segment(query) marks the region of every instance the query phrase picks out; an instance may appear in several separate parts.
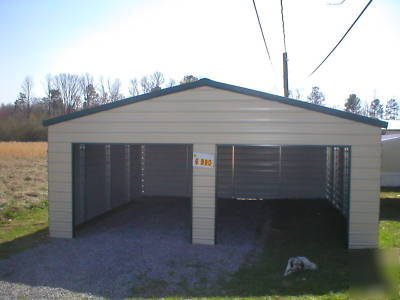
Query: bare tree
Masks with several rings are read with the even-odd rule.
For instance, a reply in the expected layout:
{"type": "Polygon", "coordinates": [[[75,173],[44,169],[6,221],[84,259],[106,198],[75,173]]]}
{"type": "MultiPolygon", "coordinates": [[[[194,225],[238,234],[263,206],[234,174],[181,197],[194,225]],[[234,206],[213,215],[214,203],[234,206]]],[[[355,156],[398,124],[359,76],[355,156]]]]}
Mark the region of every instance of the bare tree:
{"type": "Polygon", "coordinates": [[[85,108],[89,108],[87,107],[95,106],[99,104],[99,96],[95,88],[93,76],[88,73],[86,73],[80,77],[80,85],[83,96],[83,101],[84,99],[83,106],[85,108]]]}
{"type": "Polygon", "coordinates": [[[99,91],[99,102],[102,104],[110,102],[108,101],[109,97],[106,85],[105,84],[103,76],[102,75],[99,79],[98,87],[99,91]]]}
{"type": "Polygon", "coordinates": [[[151,81],[147,76],[143,76],[140,82],[141,87],[142,91],[142,93],[150,93],[153,88],[154,87],[151,81]]]}
{"type": "Polygon", "coordinates": [[[176,83],[174,79],[170,79],[168,83],[168,87],[172,87],[176,85],[176,83]]]}
{"type": "Polygon", "coordinates": [[[66,73],[62,73],[54,76],[54,84],[56,89],[60,92],[60,96],[62,100],[64,108],[64,113],[69,113],[75,111],[80,108],[81,100],[81,93],[80,78],[78,75],[66,73]]]}
{"type": "Polygon", "coordinates": [[[301,89],[297,88],[293,89],[295,90],[290,90],[289,93],[289,97],[293,98],[294,99],[301,100],[303,97],[301,89]]]}
{"type": "Polygon", "coordinates": [[[134,96],[139,95],[138,83],[136,78],[132,79],[131,79],[129,83],[129,92],[131,96],[134,96]]]}
{"type": "Polygon", "coordinates": [[[160,89],[165,80],[164,81],[164,77],[162,73],[157,71],[158,72],[154,72],[151,76],[150,74],[150,78],[151,80],[153,85],[153,89],[155,88],[160,89]]]}
{"type": "Polygon", "coordinates": [[[24,110],[27,118],[29,118],[31,113],[31,104],[32,94],[33,84],[33,80],[30,76],[26,76],[21,86],[22,92],[25,96],[25,105],[24,110]]]}
{"type": "Polygon", "coordinates": [[[369,105],[368,101],[365,100],[362,105],[360,103],[360,108],[361,106],[359,114],[363,115],[364,116],[369,116],[369,105]]]}
{"type": "Polygon", "coordinates": [[[52,94],[51,92],[53,88],[53,79],[51,74],[47,74],[45,78],[45,81],[43,85],[44,86],[45,94],[44,102],[45,102],[47,109],[47,113],[48,115],[52,115],[52,105],[51,101],[52,97],[51,98],[52,94]]]}
{"type": "Polygon", "coordinates": [[[115,81],[111,81],[109,78],[107,81],[108,92],[109,98],[109,102],[114,102],[123,98],[123,96],[120,92],[121,85],[121,81],[118,79],[113,80],[115,81]]]}

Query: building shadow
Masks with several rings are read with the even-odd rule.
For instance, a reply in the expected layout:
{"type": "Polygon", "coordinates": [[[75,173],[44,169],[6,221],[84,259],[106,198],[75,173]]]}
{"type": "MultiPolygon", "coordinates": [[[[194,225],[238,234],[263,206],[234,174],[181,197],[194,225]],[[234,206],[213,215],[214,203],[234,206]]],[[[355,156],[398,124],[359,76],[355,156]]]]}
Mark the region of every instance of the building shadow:
{"type": "Polygon", "coordinates": [[[380,220],[386,220],[399,221],[400,223],[400,199],[398,198],[385,198],[380,200],[380,220]]]}
{"type": "Polygon", "coordinates": [[[8,242],[0,243],[0,259],[5,259],[21,252],[30,248],[32,248],[42,244],[48,242],[49,238],[49,228],[47,227],[30,234],[25,235],[8,242]]]}

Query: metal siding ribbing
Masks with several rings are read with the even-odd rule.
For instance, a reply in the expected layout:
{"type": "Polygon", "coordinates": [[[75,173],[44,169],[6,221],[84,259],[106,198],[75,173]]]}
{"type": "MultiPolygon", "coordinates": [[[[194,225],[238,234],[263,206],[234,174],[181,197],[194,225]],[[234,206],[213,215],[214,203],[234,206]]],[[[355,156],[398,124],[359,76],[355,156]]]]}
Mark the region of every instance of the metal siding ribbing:
{"type": "Polygon", "coordinates": [[[125,145],[111,145],[111,173],[110,171],[111,179],[111,185],[110,189],[111,195],[111,208],[114,208],[128,202],[127,187],[128,182],[126,176],[127,178],[127,167],[125,149],[125,145]]]}
{"type": "Polygon", "coordinates": [[[279,194],[280,174],[279,176],[280,155],[280,151],[279,147],[268,147],[246,146],[234,146],[234,151],[233,186],[235,198],[276,198],[279,194]]]}
{"type": "Polygon", "coordinates": [[[144,145],[144,152],[145,158],[144,162],[143,185],[143,196],[173,196],[190,197],[191,191],[190,187],[191,177],[191,152],[189,159],[188,154],[188,145],[144,145]]]}
{"type": "Polygon", "coordinates": [[[281,163],[281,187],[280,196],[283,198],[325,198],[326,168],[326,156],[325,147],[313,146],[302,146],[298,147],[294,146],[282,146],[281,163]]]}
{"type": "Polygon", "coordinates": [[[234,182],[233,173],[233,146],[218,146],[217,151],[217,178],[216,194],[218,198],[234,198],[235,196],[233,182],[234,182]]]}
{"type": "MultiPolygon", "coordinates": [[[[193,168],[193,187],[192,210],[192,242],[195,244],[206,244],[210,245],[215,244],[215,172],[216,168],[193,168]]],[[[215,154],[217,148],[212,144],[193,144],[193,151],[195,152],[215,154]]]]}
{"type": "Polygon", "coordinates": [[[86,203],[85,212],[85,220],[89,220],[96,216],[100,215],[108,210],[108,198],[105,190],[106,186],[106,148],[102,145],[89,145],[85,145],[85,205],[86,203]]]}
{"type": "Polygon", "coordinates": [[[87,144],[73,144],[74,158],[74,225],[78,225],[119,206],[130,201],[141,194],[140,151],[140,146],[134,145],[87,144]]]}
{"type": "Polygon", "coordinates": [[[308,146],[244,146],[237,145],[233,146],[218,146],[217,196],[221,198],[317,198],[325,198],[325,164],[326,156],[324,147],[308,146]]]}

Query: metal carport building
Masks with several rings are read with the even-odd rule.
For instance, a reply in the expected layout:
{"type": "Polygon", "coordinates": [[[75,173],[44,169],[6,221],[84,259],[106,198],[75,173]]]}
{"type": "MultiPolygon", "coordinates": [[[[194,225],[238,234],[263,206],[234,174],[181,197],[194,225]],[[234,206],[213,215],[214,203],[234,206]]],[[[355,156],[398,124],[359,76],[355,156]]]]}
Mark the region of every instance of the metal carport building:
{"type": "Polygon", "coordinates": [[[72,238],[77,225],[140,196],[165,195],[191,198],[192,242],[200,244],[214,244],[216,198],[221,197],[234,199],[305,198],[322,198],[328,201],[341,212],[348,222],[348,248],[377,248],[378,230],[381,153],[381,129],[387,126],[386,122],[300,101],[206,79],[202,79],[195,82],[165,89],[72,113],[45,121],[44,125],[48,126],[49,217],[50,236],[72,238]],[[207,155],[215,160],[214,167],[202,168],[192,167],[192,157],[194,153],[207,155]]]}

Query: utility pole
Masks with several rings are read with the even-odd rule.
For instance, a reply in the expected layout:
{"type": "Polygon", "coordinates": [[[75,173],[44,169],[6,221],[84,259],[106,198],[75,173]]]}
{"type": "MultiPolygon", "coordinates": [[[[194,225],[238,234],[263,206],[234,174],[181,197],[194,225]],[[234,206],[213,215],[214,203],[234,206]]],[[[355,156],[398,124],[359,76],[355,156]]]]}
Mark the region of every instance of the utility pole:
{"type": "Polygon", "coordinates": [[[287,52],[284,52],[283,55],[283,73],[284,91],[284,95],[285,97],[289,97],[288,77],[288,66],[287,62],[288,62],[287,56],[287,52]]]}

